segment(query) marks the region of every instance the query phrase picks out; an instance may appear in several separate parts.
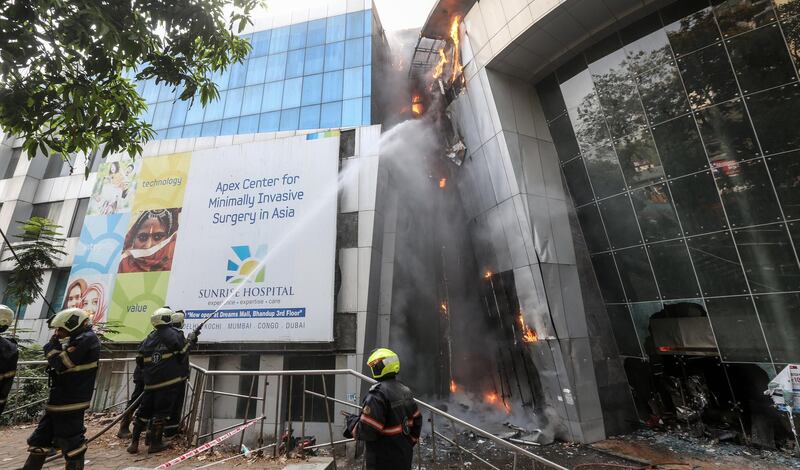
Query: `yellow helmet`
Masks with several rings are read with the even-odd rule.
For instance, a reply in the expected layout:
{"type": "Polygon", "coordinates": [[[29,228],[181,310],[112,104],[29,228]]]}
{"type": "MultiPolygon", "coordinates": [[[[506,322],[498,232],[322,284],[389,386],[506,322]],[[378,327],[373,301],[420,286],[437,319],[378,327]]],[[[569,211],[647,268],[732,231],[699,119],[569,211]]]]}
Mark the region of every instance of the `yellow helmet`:
{"type": "Polygon", "coordinates": [[[154,311],[150,318],[151,323],[154,327],[164,325],[170,325],[172,322],[172,316],[174,312],[168,307],[164,306],[154,311]]]}
{"type": "Polygon", "coordinates": [[[59,312],[49,320],[49,327],[52,329],[63,328],[71,333],[83,324],[89,317],[87,312],[79,308],[69,308],[59,312]]]}
{"type": "Polygon", "coordinates": [[[380,348],[373,351],[369,357],[367,363],[371,369],[373,378],[377,379],[385,377],[391,374],[398,374],[400,371],[400,360],[397,354],[391,350],[386,348],[380,348]]]}
{"type": "Polygon", "coordinates": [[[183,328],[185,318],[185,314],[183,310],[176,310],[171,316],[171,320],[172,325],[178,328],[183,328]]]}
{"type": "Polygon", "coordinates": [[[13,320],[14,314],[13,310],[9,307],[5,305],[0,304],[0,328],[7,328],[12,324],[13,320]]]}

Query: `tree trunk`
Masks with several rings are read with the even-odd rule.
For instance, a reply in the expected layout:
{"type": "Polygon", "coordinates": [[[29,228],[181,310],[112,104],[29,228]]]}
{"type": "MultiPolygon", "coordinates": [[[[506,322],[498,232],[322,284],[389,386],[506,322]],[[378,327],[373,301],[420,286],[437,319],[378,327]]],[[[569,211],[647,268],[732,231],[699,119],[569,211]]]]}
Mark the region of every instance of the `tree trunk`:
{"type": "Polygon", "coordinates": [[[16,335],[17,325],[19,317],[20,311],[20,307],[19,302],[16,307],[14,322],[12,330],[12,338],[16,339],[16,335]]]}

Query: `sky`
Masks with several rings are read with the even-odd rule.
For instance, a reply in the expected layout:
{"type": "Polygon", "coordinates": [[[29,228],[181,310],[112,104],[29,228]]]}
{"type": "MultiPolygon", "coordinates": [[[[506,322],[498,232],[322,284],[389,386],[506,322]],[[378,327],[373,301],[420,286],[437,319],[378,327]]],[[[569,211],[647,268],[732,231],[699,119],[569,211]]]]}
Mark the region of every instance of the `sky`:
{"type": "MultiPolygon", "coordinates": [[[[421,27],[436,0],[373,0],[385,31],[390,31],[421,27]]],[[[326,3],[326,0],[266,0],[270,13],[276,13],[298,9],[326,3]]]]}

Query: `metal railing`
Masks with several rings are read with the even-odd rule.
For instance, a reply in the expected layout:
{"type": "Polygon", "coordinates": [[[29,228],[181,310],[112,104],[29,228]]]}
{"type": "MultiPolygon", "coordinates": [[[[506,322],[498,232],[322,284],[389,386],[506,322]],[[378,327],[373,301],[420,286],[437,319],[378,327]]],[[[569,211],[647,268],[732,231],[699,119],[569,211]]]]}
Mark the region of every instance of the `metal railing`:
{"type": "MultiPolygon", "coordinates": [[[[334,419],[330,404],[360,410],[359,404],[334,397],[335,392],[328,389],[326,377],[352,377],[359,383],[374,384],[376,380],[350,369],[316,370],[278,370],[274,371],[252,370],[210,370],[191,363],[192,374],[188,380],[181,423],[187,443],[194,446],[211,440],[229,430],[258,419],[257,444],[251,452],[263,453],[271,448],[273,457],[293,451],[309,450],[328,447],[331,455],[335,460],[342,447],[354,440],[337,438],[334,433],[334,419]],[[300,439],[306,436],[306,428],[309,423],[306,397],[321,400],[324,405],[328,442],[317,444],[301,443],[292,449],[295,423],[300,422],[300,439]],[[216,399],[245,400],[243,416],[233,424],[214,430],[216,399]],[[223,377],[250,377],[249,393],[245,394],[216,389],[216,380],[223,377]],[[299,416],[293,416],[293,386],[302,386],[302,399],[299,416]],[[321,378],[321,390],[308,390],[309,379],[321,378]],[[273,429],[264,429],[268,422],[273,429]],[[261,410],[250,409],[253,404],[261,410]]],[[[468,455],[489,468],[499,469],[499,465],[488,460],[462,443],[458,443],[456,430],[469,431],[489,441],[513,458],[513,470],[527,460],[534,465],[526,468],[568,470],[560,465],[420,400],[415,400],[427,419],[422,436],[427,436],[431,451],[426,458],[426,463],[446,462],[450,451],[458,452],[460,459],[468,455]],[[449,428],[450,437],[442,431],[449,428]],[[448,456],[443,459],[441,453],[446,451],[448,456]]],[[[91,411],[106,411],[128,403],[132,389],[133,358],[101,358],[91,411]]],[[[47,379],[43,376],[16,377],[13,393],[22,391],[21,381],[47,379]]],[[[47,361],[19,361],[18,368],[45,366],[47,361]]],[[[5,410],[4,415],[44,403],[44,398],[12,410],[5,410]]],[[[416,468],[422,469],[423,459],[421,446],[416,446],[416,468]]],[[[244,431],[239,437],[239,449],[245,441],[244,431]]],[[[314,420],[314,425],[319,427],[320,421],[314,420]]],[[[217,461],[206,466],[211,466],[224,461],[217,461]]]]}

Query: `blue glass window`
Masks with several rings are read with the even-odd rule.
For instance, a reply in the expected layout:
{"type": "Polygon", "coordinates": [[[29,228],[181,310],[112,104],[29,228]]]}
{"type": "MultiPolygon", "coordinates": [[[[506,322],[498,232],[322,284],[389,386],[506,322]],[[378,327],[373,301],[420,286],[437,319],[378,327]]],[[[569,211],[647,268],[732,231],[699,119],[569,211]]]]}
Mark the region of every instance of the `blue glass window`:
{"type": "Polygon", "coordinates": [[[207,122],[202,125],[200,136],[204,137],[211,136],[216,136],[220,135],[221,125],[221,121],[217,121],[207,122]]]}
{"type": "Polygon", "coordinates": [[[343,98],[346,99],[361,97],[362,95],[362,82],[363,74],[361,66],[356,68],[346,69],[344,72],[344,87],[343,98]]]}
{"type": "Polygon", "coordinates": [[[182,127],[176,127],[174,128],[168,129],[166,133],[166,138],[169,139],[176,139],[181,138],[182,132],[182,127]]]}
{"type": "Polygon", "coordinates": [[[185,125],[194,124],[202,123],[205,110],[205,108],[201,105],[200,96],[195,96],[193,101],[188,109],[186,113],[185,125]]]}
{"type": "Polygon", "coordinates": [[[164,129],[168,127],[172,108],[172,102],[170,101],[168,102],[164,102],[158,103],[155,107],[153,118],[152,125],[154,129],[164,129]]]}
{"type": "Polygon", "coordinates": [[[372,54],[372,37],[366,37],[363,41],[364,49],[364,53],[363,60],[364,64],[371,64],[372,54]]]}
{"type": "Polygon", "coordinates": [[[362,65],[363,59],[363,41],[362,37],[357,39],[351,39],[346,41],[345,50],[345,57],[344,66],[345,68],[356,67],[362,65]]]}
{"type": "Polygon", "coordinates": [[[325,71],[330,71],[342,69],[344,61],[344,42],[335,43],[326,45],[325,56],[325,71]]]}
{"type": "Polygon", "coordinates": [[[324,73],[323,86],[322,101],[327,102],[341,100],[342,98],[343,85],[342,80],[343,75],[342,71],[324,73]]]}
{"type": "Polygon", "coordinates": [[[242,101],[243,95],[243,88],[236,88],[238,89],[229,90],[227,96],[226,102],[224,110],[224,117],[227,118],[239,116],[241,112],[242,101]]]}
{"type": "MultiPolygon", "coordinates": [[[[299,107],[301,102],[302,84],[302,78],[288,79],[284,83],[283,97],[282,104],[282,109],[286,109],[290,108],[299,107]]],[[[282,119],[282,124],[283,122],[283,116],[282,119]]],[[[283,123],[281,127],[283,128],[283,123]]]]}
{"type": "Polygon", "coordinates": [[[246,115],[259,113],[261,109],[262,96],[264,87],[261,85],[254,85],[256,86],[245,87],[243,99],[241,114],[246,115]]]}
{"type": "Polygon", "coordinates": [[[159,89],[158,97],[158,101],[165,101],[174,99],[175,95],[175,91],[173,86],[166,83],[162,82],[159,89]]]}
{"type": "Polygon", "coordinates": [[[181,100],[176,100],[173,104],[171,115],[169,122],[170,127],[182,126],[186,117],[187,111],[190,102],[181,100]]]}
{"type": "Polygon", "coordinates": [[[194,125],[184,126],[182,134],[182,138],[195,138],[201,135],[202,124],[196,124],[194,125]]]}
{"type": "Polygon", "coordinates": [[[156,105],[154,104],[148,104],[146,110],[142,116],[141,118],[144,122],[153,124],[152,123],[152,121],[156,105]]]}
{"type": "Polygon", "coordinates": [[[290,28],[288,27],[283,27],[272,30],[272,34],[270,44],[270,54],[276,54],[274,53],[284,52],[288,50],[290,28]]]}
{"type": "Polygon", "coordinates": [[[321,102],[322,92],[322,83],[323,75],[319,74],[304,77],[302,91],[302,100],[301,104],[305,106],[306,105],[316,104],[321,102]]]}
{"type": "Polygon", "coordinates": [[[320,113],[320,105],[314,105],[301,108],[299,122],[299,129],[315,129],[319,127],[320,113]]]}
{"type": "Polygon", "coordinates": [[[341,118],[342,104],[341,100],[336,102],[323,104],[321,107],[321,111],[320,128],[335,128],[341,126],[341,118]]]}
{"type": "Polygon", "coordinates": [[[317,46],[306,49],[304,73],[307,75],[323,72],[325,46],[317,46]]]}
{"type": "Polygon", "coordinates": [[[228,84],[228,88],[235,88],[239,87],[244,86],[245,82],[247,67],[247,61],[241,63],[235,63],[231,66],[230,71],[230,79],[228,84]]]}
{"type": "Polygon", "coordinates": [[[233,118],[231,119],[226,119],[222,121],[220,135],[229,135],[236,134],[238,130],[239,122],[239,118],[233,118]]]}
{"type": "Polygon", "coordinates": [[[284,79],[286,65],[287,55],[286,52],[269,56],[265,82],[270,82],[284,79]]]}
{"type": "Polygon", "coordinates": [[[259,125],[258,132],[273,132],[279,130],[280,120],[280,111],[276,111],[274,112],[264,113],[260,115],[259,125]]]}
{"type": "Polygon", "coordinates": [[[255,33],[251,41],[252,49],[249,57],[259,57],[267,55],[269,51],[271,32],[271,30],[266,30],[255,33]]]}
{"type": "Polygon", "coordinates": [[[222,118],[223,112],[225,105],[226,98],[227,92],[223,91],[219,93],[219,99],[211,101],[206,105],[205,112],[204,121],[208,122],[211,121],[217,120],[222,118]]]}
{"type": "Polygon", "coordinates": [[[280,131],[292,130],[296,130],[298,128],[299,114],[299,108],[294,108],[292,109],[286,109],[281,112],[280,125],[280,131]]]}
{"type": "Polygon", "coordinates": [[[144,81],[144,85],[143,89],[142,96],[148,104],[156,102],[158,98],[159,87],[155,83],[155,79],[149,79],[144,81]]]}
{"type": "Polygon", "coordinates": [[[363,95],[371,95],[371,66],[366,66],[362,68],[363,72],[363,82],[362,84],[363,88],[363,95]]]}
{"type": "Polygon", "coordinates": [[[264,83],[264,81],[267,65],[267,57],[265,56],[251,59],[247,71],[245,85],[251,85],[264,83]]]}
{"type": "Polygon", "coordinates": [[[306,35],[308,23],[304,22],[302,23],[298,23],[291,26],[290,29],[289,50],[299,49],[305,47],[306,39],[306,35]]]}
{"type": "Polygon", "coordinates": [[[326,42],[331,43],[345,40],[346,24],[346,20],[344,14],[339,16],[336,16],[327,18],[326,42]]]}
{"type": "Polygon", "coordinates": [[[367,125],[371,124],[371,102],[370,97],[367,96],[362,99],[362,124],[367,125]]]}
{"type": "Polygon", "coordinates": [[[325,42],[326,30],[326,19],[319,19],[308,23],[308,28],[306,46],[314,46],[326,43],[325,42]]]}
{"type": "Polygon", "coordinates": [[[346,25],[346,38],[351,39],[363,36],[364,26],[364,16],[362,11],[347,14],[346,25]]]}
{"type": "Polygon", "coordinates": [[[261,109],[262,112],[279,110],[281,106],[283,91],[283,82],[275,82],[265,85],[261,109]]]}
{"type": "Polygon", "coordinates": [[[305,50],[303,49],[288,52],[286,71],[286,78],[292,78],[302,76],[303,73],[305,50]]]}
{"type": "Polygon", "coordinates": [[[254,133],[258,132],[259,122],[259,115],[249,115],[240,118],[238,133],[242,134],[249,133],[254,133]]]}
{"type": "Polygon", "coordinates": [[[372,14],[371,16],[372,11],[371,9],[367,9],[362,12],[364,16],[363,25],[363,36],[371,36],[372,32],[372,14]]]}
{"type": "Polygon", "coordinates": [[[230,67],[226,68],[228,69],[218,71],[213,73],[211,78],[218,87],[219,90],[227,89],[228,84],[230,76],[230,67]]]}
{"type": "Polygon", "coordinates": [[[361,126],[362,100],[360,99],[345,100],[342,105],[342,126],[361,126]]]}

